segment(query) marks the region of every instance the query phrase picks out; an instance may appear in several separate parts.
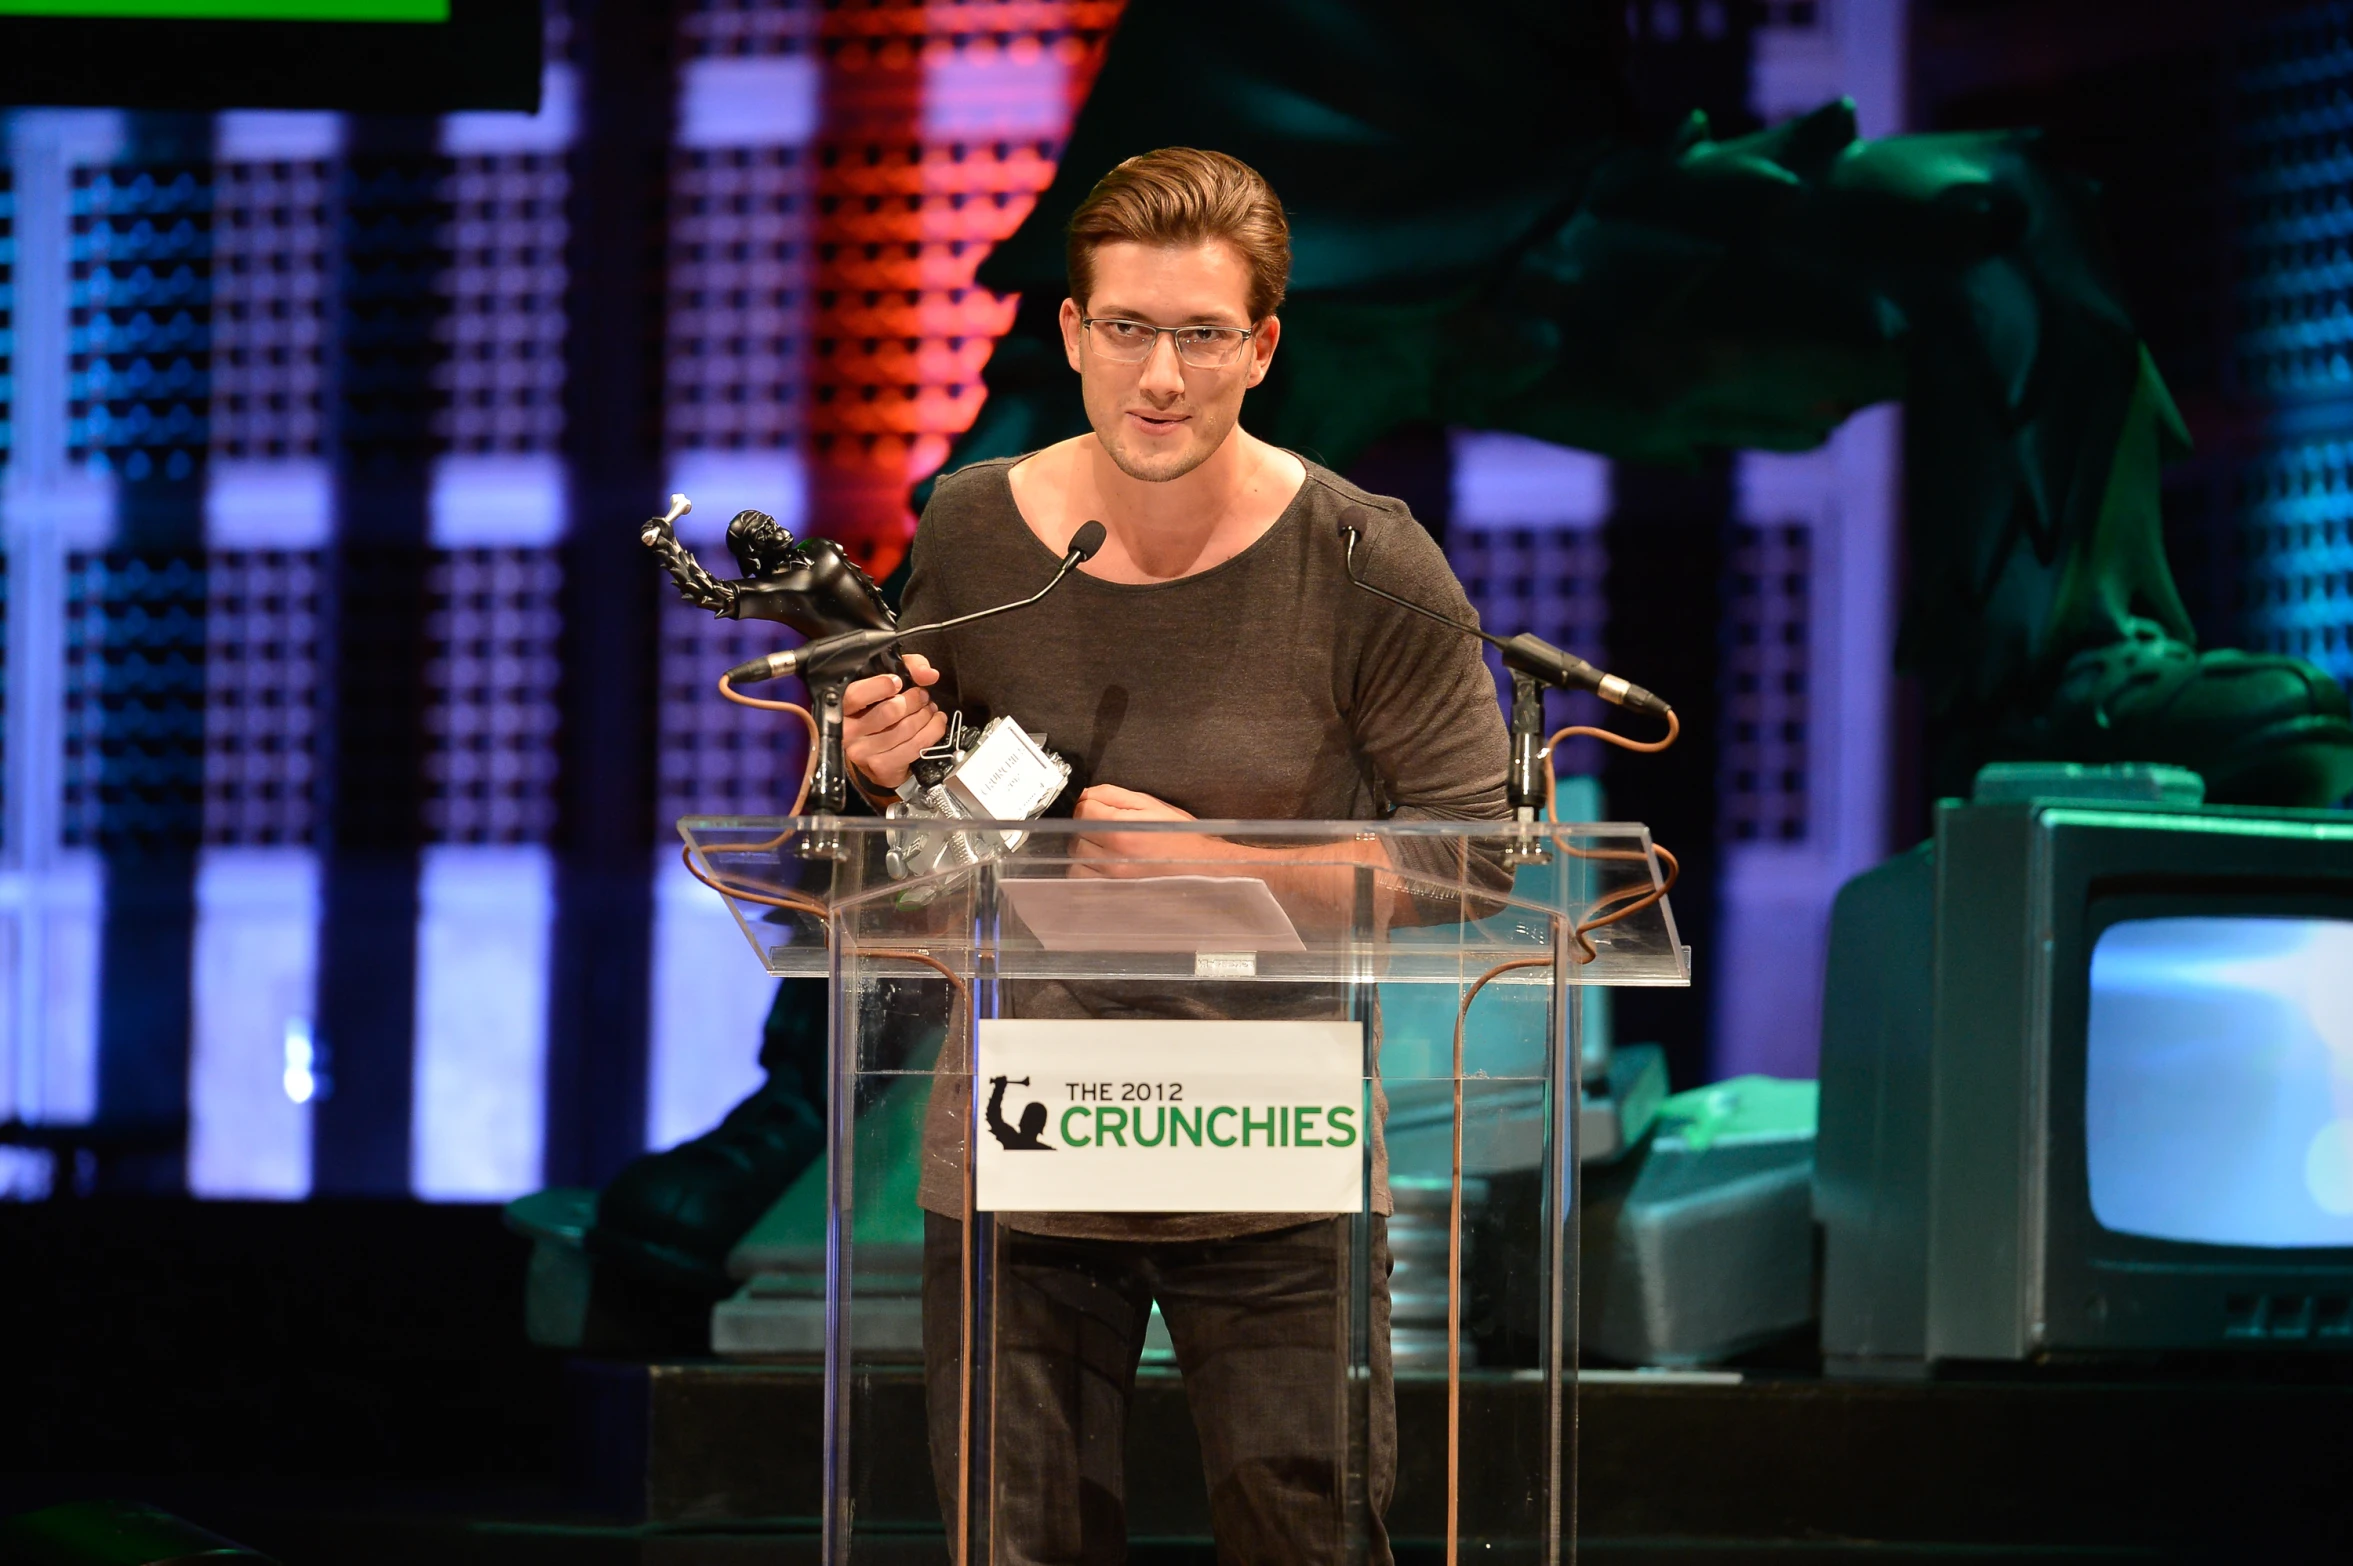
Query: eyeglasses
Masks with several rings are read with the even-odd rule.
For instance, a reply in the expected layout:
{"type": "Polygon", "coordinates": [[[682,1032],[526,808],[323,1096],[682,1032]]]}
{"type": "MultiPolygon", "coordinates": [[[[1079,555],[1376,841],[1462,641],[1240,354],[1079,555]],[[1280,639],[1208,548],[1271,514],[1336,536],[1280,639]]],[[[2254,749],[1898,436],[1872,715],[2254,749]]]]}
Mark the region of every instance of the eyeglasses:
{"type": "Polygon", "coordinates": [[[1189,367],[1209,369],[1232,366],[1255,335],[1255,328],[1200,325],[1161,327],[1126,319],[1081,317],[1096,350],[1108,361],[1131,364],[1144,363],[1151,355],[1161,334],[1172,336],[1180,360],[1189,367]]]}

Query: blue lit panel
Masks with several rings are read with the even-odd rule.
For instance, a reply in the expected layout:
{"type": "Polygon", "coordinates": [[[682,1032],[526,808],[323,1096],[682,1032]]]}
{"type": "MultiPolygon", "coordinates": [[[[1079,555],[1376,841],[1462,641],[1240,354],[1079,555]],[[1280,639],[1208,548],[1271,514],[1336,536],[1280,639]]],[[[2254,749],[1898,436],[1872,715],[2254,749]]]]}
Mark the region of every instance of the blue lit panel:
{"type": "Polygon", "coordinates": [[[648,1147],[669,1148],[714,1126],[734,1105],[760,1086],[764,1076],[758,1062],[763,1022],[779,982],[768,975],[721,898],[687,873],[673,849],[657,854],[646,1134],[648,1147]]]}
{"type": "Polygon", "coordinates": [[[420,1197],[439,1200],[504,1200],[540,1188],[545,1134],[546,1013],[553,898],[553,860],[540,845],[439,845],[426,849],[420,876],[411,1156],[411,1189],[420,1197]]]}
{"type": "Polygon", "coordinates": [[[2282,918],[2184,918],[2131,920],[2104,931],[2092,956],[2086,1085],[2086,1150],[2093,1215],[2107,1229],[2161,1240],[2263,1247],[2353,1246],[2353,921],[2282,918]]]}
{"type": "Polygon", "coordinates": [[[97,1017],[100,931],[104,899],[102,864],[94,852],[65,851],[45,870],[0,878],[0,954],[6,955],[6,1017],[0,1020],[0,1115],[35,1122],[79,1123],[91,1119],[97,1108],[97,1017]]]}
{"type": "Polygon", "coordinates": [[[315,999],[319,878],[316,855],[305,848],[211,848],[200,861],[196,884],[198,917],[193,958],[188,1185],[196,1196],[232,1198],[302,1198],[310,1193],[312,1104],[329,1082],[313,1052],[311,1018],[315,999]]]}
{"type": "Polygon", "coordinates": [[[974,47],[948,53],[925,70],[922,130],[928,138],[950,140],[969,137],[1045,137],[1059,139],[1067,130],[1074,105],[1068,100],[1072,59],[1034,46],[1026,50],[989,52],[974,47]]]}
{"type": "Polygon", "coordinates": [[[1612,505],[1612,472],[1609,458],[1505,432],[1459,430],[1450,432],[1452,525],[1475,529],[1514,528],[1598,529],[1606,522],[1612,505]]]}

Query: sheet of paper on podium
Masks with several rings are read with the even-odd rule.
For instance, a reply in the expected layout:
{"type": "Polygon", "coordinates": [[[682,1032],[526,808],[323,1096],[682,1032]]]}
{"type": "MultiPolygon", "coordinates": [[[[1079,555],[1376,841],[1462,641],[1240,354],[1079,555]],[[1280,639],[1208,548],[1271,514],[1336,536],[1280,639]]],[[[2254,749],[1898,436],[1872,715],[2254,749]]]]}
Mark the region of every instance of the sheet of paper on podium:
{"type": "Polygon", "coordinates": [[[1019,920],[1046,950],[1055,952],[1214,953],[1301,952],[1306,949],[1291,921],[1262,879],[1238,876],[1176,875],[1147,877],[1006,878],[1000,887],[1019,920]]]}

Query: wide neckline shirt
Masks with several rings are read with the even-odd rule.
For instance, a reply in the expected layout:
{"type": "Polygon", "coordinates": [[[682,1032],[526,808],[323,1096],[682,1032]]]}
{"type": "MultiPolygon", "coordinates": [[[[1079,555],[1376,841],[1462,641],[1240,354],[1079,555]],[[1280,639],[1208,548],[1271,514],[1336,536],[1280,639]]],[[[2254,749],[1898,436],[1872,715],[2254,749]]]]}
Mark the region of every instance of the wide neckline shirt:
{"type": "MultiPolygon", "coordinates": [[[[1386,590],[1466,624],[1477,617],[1439,548],[1401,501],[1369,493],[1304,458],[1305,481],[1274,523],[1253,543],[1213,568],[1162,583],[1118,584],[1076,571],[1036,606],[909,642],[941,671],[932,698],[973,726],[1007,714],[1071,762],[1074,787],[1103,783],[1145,792],[1207,820],[1505,820],[1508,744],[1493,680],[1477,642],[1355,587],[1347,578],[1339,521],[1357,511],[1359,571],[1386,590]]],[[[1007,474],[1023,457],[982,461],[941,479],[919,524],[900,619],[909,625],[950,618],[1035,594],[1060,562],[1020,515],[1007,474]]],[[[1268,990],[1289,990],[1284,1015],[1344,1017],[1348,1000],[1331,986],[1133,986],[1042,982],[1007,987],[1005,1014],[1031,1017],[1268,1015],[1268,990]],[[1227,1007],[1251,989],[1246,1011],[1227,1007]]],[[[1226,1236],[1287,1226],[1312,1214],[1001,1214],[1021,1230],[1085,1238],[1172,1239],[1226,1236]]],[[[951,1217],[961,1213],[968,1068],[960,1038],[946,1047],[926,1131],[920,1205],[951,1217]]],[[[1389,1212],[1378,1080],[1372,1117],[1373,1208],[1389,1212]]]]}

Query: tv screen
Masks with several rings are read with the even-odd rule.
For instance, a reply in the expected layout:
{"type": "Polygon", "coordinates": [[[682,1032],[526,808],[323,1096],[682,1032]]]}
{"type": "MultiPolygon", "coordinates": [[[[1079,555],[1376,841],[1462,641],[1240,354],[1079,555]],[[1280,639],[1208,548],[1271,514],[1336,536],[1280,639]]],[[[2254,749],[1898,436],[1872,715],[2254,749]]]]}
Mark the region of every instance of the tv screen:
{"type": "Polygon", "coordinates": [[[2110,1231],[2164,1241],[2281,1249],[2353,1246],[2353,920],[2278,916],[2135,917],[2108,926],[2098,937],[2091,959],[2085,1090],[2085,1150],[2093,1215],[2110,1231]]]}

